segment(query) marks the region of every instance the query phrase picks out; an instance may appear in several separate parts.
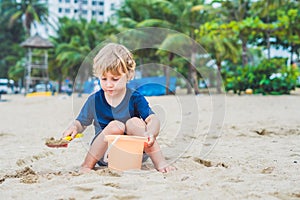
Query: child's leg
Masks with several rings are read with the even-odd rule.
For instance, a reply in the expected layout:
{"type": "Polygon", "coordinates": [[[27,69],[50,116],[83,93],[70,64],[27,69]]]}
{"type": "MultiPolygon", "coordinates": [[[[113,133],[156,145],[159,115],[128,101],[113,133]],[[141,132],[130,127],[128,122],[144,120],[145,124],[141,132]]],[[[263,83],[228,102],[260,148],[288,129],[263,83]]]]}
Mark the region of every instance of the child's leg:
{"type": "Polygon", "coordinates": [[[124,134],[125,129],[125,125],[121,122],[115,120],[115,121],[110,122],[102,132],[96,137],[89,150],[82,165],[81,166],[81,171],[84,172],[94,168],[95,164],[102,158],[107,148],[107,141],[104,140],[106,134],[107,135],[120,135],[124,134]]]}
{"type": "MultiPolygon", "coordinates": [[[[144,151],[148,154],[152,161],[156,169],[160,171],[167,167],[168,167],[168,165],[166,161],[156,140],[155,141],[152,147],[145,146],[144,151]]],[[[126,133],[129,135],[142,136],[144,137],[145,136],[146,128],[146,123],[141,119],[135,117],[130,119],[126,122],[126,133]]]]}

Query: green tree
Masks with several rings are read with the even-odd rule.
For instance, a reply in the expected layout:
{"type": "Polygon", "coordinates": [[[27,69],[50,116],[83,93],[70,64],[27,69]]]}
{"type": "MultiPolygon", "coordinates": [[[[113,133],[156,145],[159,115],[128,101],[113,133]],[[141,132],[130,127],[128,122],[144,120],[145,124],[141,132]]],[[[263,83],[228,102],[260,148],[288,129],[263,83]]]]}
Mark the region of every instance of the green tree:
{"type": "Polygon", "coordinates": [[[276,43],[275,44],[277,48],[279,46],[285,49],[289,49],[290,53],[290,60],[293,61],[294,53],[297,55],[297,59],[299,60],[300,48],[300,11],[299,6],[300,8],[300,2],[293,2],[293,1],[288,4],[285,5],[283,9],[279,9],[277,12],[278,22],[280,28],[275,31],[273,35],[276,39],[276,43]]]}
{"type": "MultiPolygon", "coordinates": [[[[244,20],[252,17],[250,10],[251,4],[251,0],[227,0],[223,1],[217,1],[221,3],[220,16],[222,19],[223,23],[229,24],[232,23],[236,23],[237,25],[244,20]]],[[[243,66],[247,65],[248,63],[248,46],[247,48],[249,37],[249,32],[251,32],[252,31],[248,27],[243,27],[243,25],[237,29],[235,30],[238,31],[238,36],[242,44],[242,60],[243,66]]]]}
{"type": "Polygon", "coordinates": [[[12,1],[4,0],[2,3],[3,7],[3,11],[4,17],[5,18],[9,21],[9,27],[11,27],[20,19],[22,19],[23,25],[27,35],[27,37],[30,36],[31,26],[36,24],[34,23],[37,23],[35,22],[44,24],[47,23],[48,17],[48,6],[46,2],[38,0],[22,0],[18,1],[16,0],[12,1]]]}
{"type": "Polygon", "coordinates": [[[60,91],[63,79],[70,77],[73,81],[76,76],[80,66],[85,57],[91,51],[91,47],[89,45],[94,41],[90,41],[88,35],[90,35],[90,30],[87,29],[88,25],[87,21],[83,19],[78,20],[66,18],[59,19],[59,24],[56,36],[49,38],[54,45],[55,46],[53,54],[52,60],[49,64],[50,78],[54,80],[58,80],[59,84],[59,93],[60,91]]]}
{"type": "Polygon", "coordinates": [[[19,80],[23,80],[25,71],[26,59],[23,57],[22,59],[18,60],[13,59],[11,56],[8,56],[8,58],[12,58],[14,63],[14,65],[9,68],[8,74],[9,78],[15,80],[15,81],[19,80]]]}
{"type": "Polygon", "coordinates": [[[16,81],[18,79],[8,75],[9,68],[15,65],[15,64],[20,58],[24,56],[25,52],[25,49],[21,48],[19,44],[25,39],[25,33],[23,28],[22,30],[22,25],[21,20],[16,21],[15,25],[12,27],[8,27],[8,21],[5,17],[4,15],[4,11],[6,11],[7,7],[6,7],[9,1],[5,0],[0,2],[0,22],[2,26],[0,30],[0,48],[2,49],[0,55],[0,77],[12,78],[16,81]]]}
{"type": "MultiPolygon", "coordinates": [[[[198,27],[202,25],[209,19],[210,15],[207,13],[212,10],[210,6],[205,5],[205,1],[201,0],[195,0],[187,2],[185,1],[176,0],[171,2],[167,1],[158,1],[159,7],[161,7],[164,14],[163,19],[168,22],[171,26],[171,28],[181,33],[178,34],[172,34],[167,36],[165,40],[161,46],[161,48],[165,48],[170,45],[174,48],[181,48],[184,46],[189,46],[189,48],[184,48],[190,51],[185,53],[190,57],[190,63],[188,66],[188,74],[187,76],[195,93],[199,95],[198,81],[198,77],[196,60],[197,54],[197,48],[195,31],[198,27]],[[187,40],[185,34],[191,39],[187,40]]],[[[173,57],[172,52],[169,56],[170,63],[173,57]]],[[[191,93],[191,88],[188,84],[188,93],[191,93]]]]}
{"type": "MultiPolygon", "coordinates": [[[[74,19],[64,18],[59,19],[59,23],[56,36],[50,38],[51,42],[55,45],[55,49],[52,53],[53,57],[52,61],[49,63],[50,75],[51,79],[59,81],[59,89],[61,85],[64,78],[70,77],[73,80],[75,80],[79,69],[86,57],[98,44],[104,40],[111,34],[115,33],[115,29],[109,22],[100,24],[93,19],[90,23],[84,19],[76,20],[74,19]]],[[[89,72],[85,73],[89,75],[89,72]]]]}
{"type": "Polygon", "coordinates": [[[266,24],[265,28],[261,29],[262,34],[263,32],[263,37],[259,39],[263,39],[263,42],[266,46],[268,59],[272,58],[271,57],[271,37],[274,36],[274,31],[278,30],[281,27],[278,27],[276,23],[277,21],[277,11],[289,1],[286,0],[263,0],[255,2],[252,5],[251,11],[253,16],[258,16],[262,22],[266,24]]]}
{"type": "MultiPolygon", "coordinates": [[[[215,61],[215,63],[218,69],[219,74],[221,74],[222,64],[226,59],[234,63],[238,63],[238,58],[240,55],[240,46],[237,41],[238,36],[230,31],[226,30],[224,31],[222,27],[225,25],[220,25],[215,22],[208,22],[199,28],[196,32],[198,35],[199,39],[198,39],[201,44],[205,47],[210,55],[215,61]]],[[[221,94],[221,84],[220,77],[217,77],[216,82],[217,80],[217,92],[221,94]]]]}
{"type": "MultiPolygon", "coordinates": [[[[178,45],[177,48],[180,48],[181,41],[180,43],[178,40],[186,41],[184,34],[188,35],[190,38],[195,39],[194,31],[200,24],[204,24],[207,19],[208,21],[208,14],[209,6],[204,6],[205,0],[199,0],[186,1],[176,0],[172,1],[160,0],[148,0],[143,2],[136,0],[126,0],[118,13],[120,20],[124,26],[129,28],[146,27],[158,27],[169,28],[177,31],[180,33],[165,36],[165,39],[170,41],[164,41],[159,48],[166,47],[167,44],[178,45]],[[174,43],[169,42],[175,40],[177,41],[174,43]]],[[[188,77],[196,93],[199,93],[198,84],[197,71],[194,66],[196,66],[195,59],[195,43],[188,44],[192,48],[189,48],[190,52],[186,52],[190,57],[190,63],[188,73],[188,77]]],[[[174,56],[171,52],[170,55],[166,55],[171,63],[174,56]]],[[[188,86],[188,93],[191,93],[191,88],[188,86]]]]}
{"type": "MultiPolygon", "coordinates": [[[[148,0],[144,1],[132,0],[125,0],[122,6],[117,13],[118,21],[120,25],[119,30],[123,31],[128,29],[150,27],[171,27],[171,24],[167,21],[158,16],[164,15],[161,9],[157,4],[161,0],[148,0]]],[[[154,75],[153,72],[149,72],[142,64],[148,62],[152,63],[165,61],[165,59],[161,57],[156,54],[156,50],[148,48],[140,50],[140,47],[148,43],[147,38],[154,38],[146,32],[136,30],[129,36],[128,41],[133,40],[130,38],[134,38],[134,47],[138,50],[134,52],[137,63],[141,68],[142,76],[150,75],[154,75]]],[[[169,78],[166,66],[164,71],[167,78],[166,89],[168,95],[168,91],[168,82],[169,78]]],[[[160,44],[155,42],[155,40],[151,40],[151,46],[159,46],[160,44]]],[[[166,35],[157,35],[157,38],[166,37],[166,35]]],[[[154,33],[157,34],[165,34],[163,33],[154,33]]]]}

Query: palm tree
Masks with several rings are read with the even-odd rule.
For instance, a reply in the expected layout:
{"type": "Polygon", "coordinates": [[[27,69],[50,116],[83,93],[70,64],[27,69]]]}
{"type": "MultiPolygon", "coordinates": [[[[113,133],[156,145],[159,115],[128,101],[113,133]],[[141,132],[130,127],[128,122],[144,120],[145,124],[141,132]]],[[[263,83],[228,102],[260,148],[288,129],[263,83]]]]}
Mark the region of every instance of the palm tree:
{"type": "Polygon", "coordinates": [[[230,60],[236,63],[238,59],[237,59],[240,54],[239,51],[239,47],[235,39],[234,39],[231,34],[231,38],[228,34],[224,33],[226,32],[209,31],[209,33],[204,34],[201,38],[201,42],[208,51],[212,57],[215,61],[215,63],[218,69],[219,74],[217,76],[216,74],[217,88],[217,92],[221,94],[221,75],[220,77],[222,62],[225,60],[230,60]]]}
{"type": "Polygon", "coordinates": [[[72,80],[74,80],[81,65],[84,59],[88,54],[91,50],[90,43],[95,41],[91,38],[87,37],[91,35],[91,29],[88,29],[88,22],[82,18],[78,21],[74,19],[62,18],[59,20],[59,24],[57,32],[57,36],[50,37],[50,39],[53,43],[55,45],[54,58],[49,64],[50,71],[51,71],[50,75],[54,79],[58,79],[59,83],[59,91],[62,84],[63,79],[70,76],[72,80]]]}
{"type": "MultiPolygon", "coordinates": [[[[184,38],[184,33],[188,36],[193,39],[195,39],[194,30],[198,28],[200,24],[204,24],[208,16],[206,10],[208,6],[204,6],[205,0],[193,0],[188,2],[179,0],[170,1],[162,0],[148,0],[143,2],[136,0],[126,0],[118,13],[120,20],[124,26],[129,28],[146,27],[160,27],[169,28],[178,31],[178,35],[175,34],[170,36],[166,36],[165,40],[174,40],[174,38],[178,39],[178,36],[181,35],[183,41],[187,41],[184,38]]],[[[189,48],[191,51],[187,53],[190,57],[190,63],[189,67],[188,78],[192,84],[195,91],[195,93],[199,93],[197,76],[197,72],[195,68],[195,44],[191,43],[191,48],[189,48]]],[[[171,52],[169,56],[168,55],[170,63],[174,57],[171,52]]],[[[178,40],[172,45],[176,44],[179,46],[176,48],[181,48],[178,40]]],[[[191,89],[192,88],[188,87],[188,93],[191,93],[191,89]]],[[[171,44],[167,41],[162,45],[171,44]]],[[[163,46],[158,47],[163,49],[163,46]]]]}
{"type": "MultiPolygon", "coordinates": [[[[78,75],[85,76],[83,77],[79,77],[82,82],[91,74],[91,70],[87,67],[82,69],[83,74],[78,74],[80,67],[90,61],[86,58],[93,49],[108,36],[114,33],[115,29],[109,22],[101,24],[98,23],[94,20],[88,22],[84,19],[74,20],[76,19],[60,18],[57,31],[57,35],[49,38],[55,46],[55,52],[53,52],[53,60],[49,64],[49,68],[51,72],[50,77],[59,81],[59,88],[61,88],[62,80],[70,75],[73,81],[78,75]]],[[[88,63],[90,67],[92,63],[88,63]]]]}
{"type": "Polygon", "coordinates": [[[38,0],[24,0],[16,1],[3,0],[2,3],[3,9],[3,13],[5,18],[9,19],[9,27],[13,26],[17,20],[22,20],[23,24],[23,26],[26,31],[27,36],[30,36],[31,27],[32,25],[36,25],[35,22],[44,24],[47,23],[48,17],[48,7],[46,3],[42,1],[38,0]]]}
{"type": "MultiPolygon", "coordinates": [[[[0,31],[0,41],[2,52],[1,50],[0,57],[0,77],[8,77],[12,78],[8,73],[8,72],[13,65],[24,55],[26,49],[20,48],[19,44],[25,39],[25,33],[23,28],[22,30],[22,23],[19,21],[15,22],[17,23],[13,26],[14,27],[8,28],[8,23],[9,19],[4,15],[4,11],[8,10],[7,9],[7,0],[3,0],[5,1],[0,1],[0,24],[2,25],[0,31]]],[[[18,78],[14,78],[15,81],[18,78]]]]}
{"type": "MultiPolygon", "coordinates": [[[[199,93],[198,82],[198,78],[196,66],[196,59],[197,53],[205,53],[203,52],[197,52],[198,46],[196,43],[196,39],[195,30],[205,23],[209,18],[210,16],[208,12],[212,10],[212,6],[206,5],[204,0],[195,0],[187,2],[178,0],[178,1],[167,2],[165,1],[159,2],[159,5],[163,7],[163,10],[167,13],[165,16],[165,20],[169,22],[175,30],[185,34],[190,38],[187,43],[181,44],[181,46],[188,45],[190,52],[185,52],[190,56],[190,61],[188,73],[188,79],[190,81],[195,93],[197,94],[199,93]]],[[[178,44],[180,46],[179,40],[186,41],[185,36],[181,34],[180,36],[176,34],[172,34],[172,36],[168,36],[165,40],[170,40],[168,43],[178,44]],[[181,39],[177,38],[181,37],[181,39]]],[[[191,93],[191,89],[192,88],[188,87],[188,93],[191,93]]]]}
{"type": "MultiPolygon", "coordinates": [[[[247,17],[251,17],[251,10],[250,8],[251,4],[251,0],[227,0],[225,1],[220,1],[221,5],[221,16],[224,20],[225,18],[225,23],[229,23],[233,21],[240,22],[247,18],[247,17]]],[[[239,37],[242,43],[242,60],[243,66],[247,65],[248,61],[247,55],[248,53],[247,42],[248,44],[248,34],[243,34],[242,31],[239,35],[239,37]]]]}
{"type": "MultiPolygon", "coordinates": [[[[164,15],[161,10],[156,4],[157,0],[148,0],[144,1],[132,0],[125,0],[121,8],[117,11],[117,15],[120,26],[121,24],[120,30],[137,28],[154,27],[166,27],[170,28],[171,24],[167,21],[158,16],[164,15]]],[[[158,57],[153,49],[147,48],[140,51],[140,47],[145,46],[146,40],[149,38],[154,38],[151,34],[152,31],[144,31],[134,30],[128,39],[129,42],[133,37],[134,40],[130,46],[134,46],[133,50],[134,49],[138,51],[135,52],[135,57],[137,57],[137,61],[141,66],[141,70],[143,75],[146,70],[142,64],[146,61],[152,62],[157,59],[162,62],[162,58],[158,57]]],[[[166,85],[166,94],[170,93],[169,92],[169,86],[168,82],[169,78],[166,67],[164,71],[167,78],[166,85]]],[[[151,39],[151,47],[156,47],[160,45],[160,44],[151,39]]],[[[160,32],[154,34],[163,34],[162,37],[166,37],[166,34],[160,32]]],[[[156,37],[161,38],[161,35],[156,37]]],[[[161,42],[161,40],[158,41],[161,42]]]]}
{"type": "Polygon", "coordinates": [[[291,56],[290,54],[291,61],[293,61],[293,53],[297,52],[297,45],[299,49],[299,40],[300,36],[299,31],[299,1],[281,0],[276,0],[272,1],[268,0],[264,0],[253,3],[253,10],[262,20],[264,22],[269,25],[265,30],[262,30],[264,38],[263,44],[265,44],[268,51],[268,59],[272,58],[271,57],[270,53],[271,44],[278,46],[282,46],[283,48],[290,49],[291,56]],[[271,43],[270,37],[276,38],[276,42],[271,43]],[[272,24],[277,24],[278,26],[273,27],[272,24]]]}
{"type": "MultiPolygon", "coordinates": [[[[262,0],[260,1],[254,2],[252,6],[253,15],[258,16],[262,19],[262,21],[266,23],[266,24],[270,24],[276,22],[277,20],[277,15],[276,13],[280,7],[285,5],[289,3],[289,1],[283,0],[262,0]]],[[[271,57],[271,50],[270,52],[271,46],[271,41],[270,43],[271,34],[276,30],[268,28],[266,30],[262,30],[264,33],[266,38],[265,39],[267,47],[266,47],[268,52],[267,55],[269,60],[271,57]]]]}

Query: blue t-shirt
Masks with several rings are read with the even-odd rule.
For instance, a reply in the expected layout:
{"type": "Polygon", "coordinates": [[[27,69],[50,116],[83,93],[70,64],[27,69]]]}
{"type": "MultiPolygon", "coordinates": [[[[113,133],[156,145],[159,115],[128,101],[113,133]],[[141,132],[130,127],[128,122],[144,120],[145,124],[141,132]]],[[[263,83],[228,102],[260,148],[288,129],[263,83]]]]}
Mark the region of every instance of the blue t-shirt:
{"type": "Polygon", "coordinates": [[[101,89],[97,92],[89,96],[87,100],[81,110],[77,118],[83,126],[90,126],[93,122],[95,129],[95,134],[99,134],[111,121],[116,120],[126,123],[127,120],[133,117],[143,118],[141,119],[145,120],[149,115],[154,114],[147,101],[144,96],[137,92],[127,88],[125,96],[119,105],[113,107],[108,104],[104,95],[104,91],[101,89]]]}

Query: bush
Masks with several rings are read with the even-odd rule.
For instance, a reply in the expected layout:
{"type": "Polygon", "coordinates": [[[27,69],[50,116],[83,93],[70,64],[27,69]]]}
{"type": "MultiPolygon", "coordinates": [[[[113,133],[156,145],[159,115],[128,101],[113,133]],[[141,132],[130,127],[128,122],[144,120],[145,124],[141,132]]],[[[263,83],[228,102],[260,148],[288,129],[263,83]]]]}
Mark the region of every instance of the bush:
{"type": "Polygon", "coordinates": [[[297,78],[299,73],[297,69],[291,66],[286,66],[286,59],[280,58],[275,58],[268,60],[263,60],[258,66],[253,66],[237,67],[235,71],[231,70],[229,71],[226,70],[222,71],[223,80],[225,80],[225,90],[228,91],[234,90],[232,91],[239,94],[249,88],[253,89],[253,93],[271,94],[274,95],[286,94],[290,94],[290,91],[295,89],[297,82],[297,78]]]}

